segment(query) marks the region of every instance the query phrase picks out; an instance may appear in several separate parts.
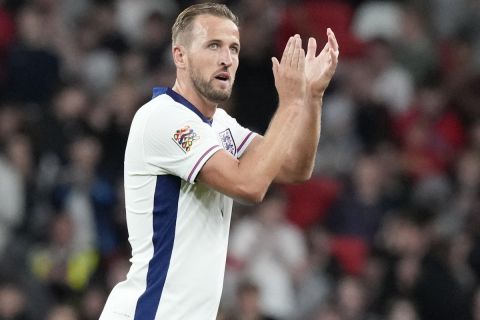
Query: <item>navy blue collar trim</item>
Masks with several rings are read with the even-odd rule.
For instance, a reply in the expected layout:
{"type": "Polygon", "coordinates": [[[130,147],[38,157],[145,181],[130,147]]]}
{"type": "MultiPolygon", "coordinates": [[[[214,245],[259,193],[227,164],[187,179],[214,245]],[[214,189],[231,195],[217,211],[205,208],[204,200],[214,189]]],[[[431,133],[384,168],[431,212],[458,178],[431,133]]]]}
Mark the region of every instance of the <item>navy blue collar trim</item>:
{"type": "Polygon", "coordinates": [[[153,94],[152,99],[160,95],[165,94],[169,95],[173,100],[183,105],[192,111],[200,117],[202,121],[206,123],[211,126],[213,121],[212,119],[209,119],[202,114],[194,105],[185,98],[170,88],[168,87],[157,87],[153,88],[153,94]]]}

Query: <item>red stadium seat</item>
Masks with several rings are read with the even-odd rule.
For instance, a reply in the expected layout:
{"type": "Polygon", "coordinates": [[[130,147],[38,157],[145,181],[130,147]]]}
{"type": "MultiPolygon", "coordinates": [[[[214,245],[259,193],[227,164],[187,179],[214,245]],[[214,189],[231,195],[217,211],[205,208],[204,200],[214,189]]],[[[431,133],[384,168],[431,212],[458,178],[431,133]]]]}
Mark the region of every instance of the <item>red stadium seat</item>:
{"type": "Polygon", "coordinates": [[[330,206],[337,196],[341,188],[341,184],[339,181],[329,178],[316,177],[304,183],[295,185],[285,185],[283,188],[287,196],[288,201],[287,212],[287,216],[289,220],[301,228],[304,229],[316,223],[322,222],[330,206]]]}
{"type": "Polygon", "coordinates": [[[296,5],[292,5],[285,8],[280,18],[280,23],[277,36],[277,52],[282,52],[286,42],[291,35],[298,33],[306,40],[310,37],[316,38],[319,43],[319,50],[321,50],[326,39],[326,30],[329,26],[335,33],[336,37],[341,49],[342,56],[347,57],[352,57],[360,55],[363,47],[361,42],[355,38],[350,28],[353,14],[353,9],[347,2],[341,1],[307,1],[296,5]]]}
{"type": "Polygon", "coordinates": [[[331,249],[332,255],[336,257],[340,263],[344,272],[349,273],[347,274],[357,275],[361,274],[364,269],[368,253],[368,247],[364,240],[360,238],[352,236],[344,236],[334,235],[331,240],[331,249]]]}

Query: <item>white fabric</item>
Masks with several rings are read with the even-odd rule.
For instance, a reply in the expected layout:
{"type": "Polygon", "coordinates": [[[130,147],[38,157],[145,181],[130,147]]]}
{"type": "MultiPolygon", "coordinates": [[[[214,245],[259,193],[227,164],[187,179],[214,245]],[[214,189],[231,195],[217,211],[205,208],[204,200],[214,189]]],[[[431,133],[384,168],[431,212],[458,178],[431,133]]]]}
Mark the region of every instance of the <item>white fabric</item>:
{"type": "Polygon", "coordinates": [[[254,134],[242,127],[222,109],[217,109],[211,126],[193,111],[186,106],[173,100],[169,94],[162,94],[141,108],[134,118],[130,132],[125,155],[125,194],[129,240],[132,247],[132,265],[126,280],[117,285],[110,295],[100,320],[140,319],[144,320],[153,319],[216,319],[222,289],[231,216],[232,199],[200,184],[195,184],[195,178],[206,161],[223,146],[221,137],[227,140],[231,135],[235,149],[234,156],[240,156],[248,145],[253,140],[254,134]],[[168,175],[180,177],[178,203],[175,221],[173,248],[163,289],[159,298],[158,309],[154,317],[143,315],[143,310],[135,310],[140,297],[147,288],[147,274],[152,267],[151,260],[154,255],[154,219],[159,219],[153,215],[154,204],[165,190],[160,190],[156,195],[156,183],[168,175]],[[193,130],[196,137],[192,142],[190,151],[181,147],[174,136],[177,131],[186,126],[193,130]]]}

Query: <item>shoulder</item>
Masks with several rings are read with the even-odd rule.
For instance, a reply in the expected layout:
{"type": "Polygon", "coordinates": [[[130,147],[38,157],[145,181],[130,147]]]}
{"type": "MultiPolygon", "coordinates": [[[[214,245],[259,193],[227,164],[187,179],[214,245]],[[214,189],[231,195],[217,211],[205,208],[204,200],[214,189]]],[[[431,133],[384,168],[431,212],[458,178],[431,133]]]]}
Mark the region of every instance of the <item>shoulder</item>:
{"type": "Polygon", "coordinates": [[[135,118],[143,118],[146,127],[149,127],[155,131],[165,129],[171,129],[180,125],[189,124],[194,124],[197,126],[202,126],[207,125],[196,114],[180,103],[165,94],[156,97],[142,106],[136,113],[135,118]]]}
{"type": "Polygon", "coordinates": [[[231,116],[223,109],[219,107],[218,107],[215,112],[214,117],[214,121],[231,122],[235,122],[236,124],[236,119],[231,116]]]}

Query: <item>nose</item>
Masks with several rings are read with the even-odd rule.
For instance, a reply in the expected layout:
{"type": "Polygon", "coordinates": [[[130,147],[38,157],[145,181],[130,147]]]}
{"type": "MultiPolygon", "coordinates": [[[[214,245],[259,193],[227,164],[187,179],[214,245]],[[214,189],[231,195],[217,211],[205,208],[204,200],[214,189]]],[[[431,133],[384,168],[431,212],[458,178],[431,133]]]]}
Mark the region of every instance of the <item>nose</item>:
{"type": "Polygon", "coordinates": [[[229,67],[233,64],[233,60],[231,52],[229,48],[226,48],[221,51],[220,60],[220,65],[222,66],[229,67]]]}

